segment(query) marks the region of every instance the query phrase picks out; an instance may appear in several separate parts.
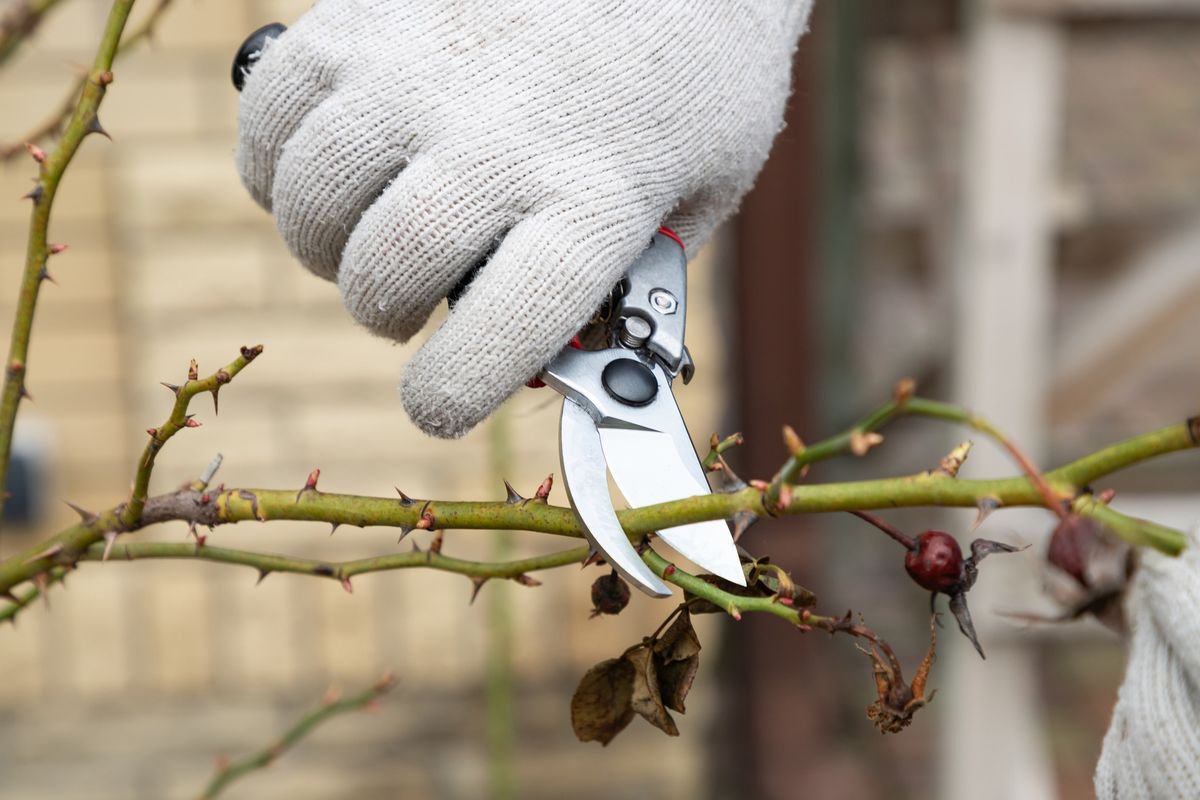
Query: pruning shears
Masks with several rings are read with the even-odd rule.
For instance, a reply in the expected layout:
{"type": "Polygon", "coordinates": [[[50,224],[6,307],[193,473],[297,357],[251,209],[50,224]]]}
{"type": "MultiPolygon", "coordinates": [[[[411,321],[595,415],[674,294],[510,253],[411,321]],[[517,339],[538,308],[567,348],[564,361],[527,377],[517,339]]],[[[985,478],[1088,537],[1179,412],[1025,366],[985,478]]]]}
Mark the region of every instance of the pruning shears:
{"type": "MultiPolygon", "coordinates": [[[[601,349],[582,349],[577,337],[538,375],[540,380],[563,395],[560,435],[562,473],[570,501],[592,547],[631,583],[650,596],[670,596],[670,589],[641,559],[617,518],[607,482],[609,472],[625,499],[635,508],[706,494],[711,491],[671,387],[677,377],[688,383],[695,369],[685,344],[687,262],[683,242],[671,230],[661,227],[612,292],[596,321],[601,349]]],[[[701,568],[743,587],[745,579],[737,550],[726,522],[715,519],[661,530],[658,535],[675,550],[701,568]]],[[[276,22],[253,32],[239,50],[232,69],[233,83],[239,91],[267,41],[286,30],[276,22]]]]}

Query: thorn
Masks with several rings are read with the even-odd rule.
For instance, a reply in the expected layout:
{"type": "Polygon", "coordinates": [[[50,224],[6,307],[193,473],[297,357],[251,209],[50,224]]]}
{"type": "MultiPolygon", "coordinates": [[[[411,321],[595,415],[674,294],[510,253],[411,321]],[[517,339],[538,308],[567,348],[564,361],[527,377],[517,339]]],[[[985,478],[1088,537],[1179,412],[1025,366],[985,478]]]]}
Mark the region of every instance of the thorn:
{"type": "Polygon", "coordinates": [[[218,396],[220,385],[211,390],[211,394],[213,399],[214,407],[214,416],[219,416],[219,400],[218,396]]]}
{"type": "Polygon", "coordinates": [[[195,551],[198,552],[206,545],[207,539],[207,535],[200,535],[195,538],[196,543],[195,547],[195,551]]]}
{"type": "Polygon", "coordinates": [[[955,478],[968,456],[973,444],[972,440],[966,440],[955,447],[952,451],[942,458],[937,468],[932,471],[932,475],[955,478]]]}
{"type": "Polygon", "coordinates": [[[63,543],[56,543],[41,551],[32,556],[23,563],[27,565],[34,562],[52,557],[60,553],[64,548],[63,543]]]}
{"type": "Polygon", "coordinates": [[[676,572],[676,568],[674,564],[668,564],[663,573],[663,578],[665,579],[670,577],[676,572]]]}
{"type": "Polygon", "coordinates": [[[525,500],[506,479],[504,482],[507,494],[505,502],[511,505],[519,504],[525,500]]]}
{"type": "Polygon", "coordinates": [[[397,541],[397,544],[401,543],[404,539],[406,537],[413,531],[413,527],[404,525],[401,525],[400,528],[401,533],[397,541]]]}
{"type": "Polygon", "coordinates": [[[473,587],[471,593],[469,604],[473,605],[477,598],[483,586],[490,578],[477,576],[470,578],[473,587]]]}
{"type": "Polygon", "coordinates": [[[444,530],[438,530],[434,535],[430,543],[428,552],[432,554],[441,554],[444,538],[444,530]]]}
{"type": "Polygon", "coordinates": [[[534,500],[545,502],[549,495],[553,486],[553,473],[550,473],[539,486],[535,493],[534,500]]]}
{"type": "Polygon", "coordinates": [[[114,531],[109,531],[104,534],[105,546],[102,558],[102,562],[106,562],[109,558],[113,547],[117,539],[118,534],[114,531]]]}
{"type": "Polygon", "coordinates": [[[789,453],[792,457],[797,457],[804,452],[806,448],[802,440],[793,428],[789,425],[784,425],[782,431],[784,443],[789,453]]]}
{"type": "Polygon", "coordinates": [[[50,255],[57,255],[69,249],[69,245],[58,243],[52,243],[48,245],[48,251],[50,255]]]}
{"type": "Polygon", "coordinates": [[[603,564],[605,561],[599,550],[591,549],[581,565],[581,570],[593,565],[603,564]]]}
{"type": "Polygon", "coordinates": [[[178,385],[172,384],[167,382],[160,382],[160,384],[169,390],[178,397],[181,387],[178,385]]]}
{"type": "Polygon", "coordinates": [[[742,621],[742,616],[740,610],[735,606],[731,605],[728,609],[729,615],[736,621],[742,621]]]}
{"type": "Polygon", "coordinates": [[[758,520],[758,516],[752,512],[746,511],[739,511],[734,514],[733,519],[733,527],[732,536],[735,543],[739,540],[744,533],[758,520]]]}
{"type": "Polygon", "coordinates": [[[397,487],[394,487],[400,498],[400,503],[402,507],[412,507],[417,501],[408,496],[401,490],[397,487]]]}
{"type": "Polygon", "coordinates": [[[198,380],[198,363],[194,358],[190,360],[188,372],[188,380],[198,380]]]}
{"type": "Polygon", "coordinates": [[[353,588],[350,577],[343,577],[341,580],[341,584],[344,590],[349,594],[353,594],[353,588]]]}
{"type": "Polygon", "coordinates": [[[970,527],[970,533],[974,533],[991,514],[1002,506],[999,498],[988,496],[979,499],[977,502],[977,515],[970,527]]]}
{"type": "Polygon", "coordinates": [[[895,403],[899,406],[903,406],[910,399],[914,396],[916,389],[916,383],[914,379],[910,377],[906,377],[899,380],[894,386],[893,397],[895,403]]]}
{"type": "Polygon", "coordinates": [[[516,576],[512,579],[519,584],[528,587],[534,587],[543,586],[542,582],[526,574],[523,573],[516,576]]]}
{"type": "Polygon", "coordinates": [[[64,501],[64,503],[79,515],[82,521],[86,524],[93,524],[98,518],[96,514],[85,509],[69,501],[64,501]]]}
{"type": "Polygon", "coordinates": [[[158,433],[158,429],[154,427],[146,429],[146,433],[153,437],[157,437],[158,433]]]}
{"type": "Polygon", "coordinates": [[[305,492],[317,492],[317,484],[320,474],[320,469],[315,467],[309,474],[304,485],[297,493],[295,499],[297,503],[305,492]]]}
{"type": "Polygon", "coordinates": [[[85,134],[98,134],[112,141],[112,137],[103,126],[100,122],[97,114],[93,114],[86,127],[85,134]]]}
{"type": "Polygon", "coordinates": [[[411,544],[411,552],[416,553],[422,552],[421,551],[415,540],[411,544]]]}
{"type": "Polygon", "coordinates": [[[874,447],[882,443],[884,439],[882,435],[876,432],[865,432],[857,429],[851,433],[850,442],[850,449],[853,454],[860,457],[865,455],[874,447]]]}
{"type": "Polygon", "coordinates": [[[48,591],[50,580],[48,573],[40,573],[33,577],[33,581],[38,589],[39,593],[43,600],[46,610],[50,611],[50,603],[48,595],[48,591]]]}
{"type": "Polygon", "coordinates": [[[31,401],[34,399],[23,383],[19,386],[18,393],[20,398],[24,400],[31,401]]]}
{"type": "Polygon", "coordinates": [[[30,200],[35,204],[39,203],[44,194],[44,188],[43,184],[39,182],[21,198],[30,200]]]}
{"type": "Polygon", "coordinates": [[[256,581],[255,587],[261,584],[270,573],[270,571],[264,569],[259,571],[259,575],[256,581]]]}
{"type": "Polygon", "coordinates": [[[35,144],[29,142],[25,142],[24,147],[32,158],[39,164],[43,164],[47,157],[45,151],[35,144]]]}
{"type": "Polygon", "coordinates": [[[44,263],[39,272],[39,280],[49,281],[51,283],[57,286],[58,284],[57,280],[49,272],[45,264],[44,263]]]}
{"type": "Polygon", "coordinates": [[[331,524],[330,536],[332,536],[340,526],[340,523],[335,522],[331,524]]]}

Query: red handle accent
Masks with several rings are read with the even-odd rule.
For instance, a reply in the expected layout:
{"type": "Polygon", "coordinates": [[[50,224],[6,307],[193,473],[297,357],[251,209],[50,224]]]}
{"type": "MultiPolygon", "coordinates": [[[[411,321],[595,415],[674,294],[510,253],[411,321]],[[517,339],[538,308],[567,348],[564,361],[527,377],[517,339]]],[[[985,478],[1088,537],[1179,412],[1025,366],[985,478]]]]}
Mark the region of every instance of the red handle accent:
{"type": "MultiPolygon", "coordinates": [[[[682,249],[686,250],[686,246],[680,236],[671,229],[665,226],[660,226],[657,231],[675,242],[682,249]]],[[[535,377],[526,382],[526,386],[530,388],[544,388],[546,384],[539,378],[535,377]]],[[[570,341],[568,345],[577,349],[582,349],[582,344],[577,333],[570,341]]]]}

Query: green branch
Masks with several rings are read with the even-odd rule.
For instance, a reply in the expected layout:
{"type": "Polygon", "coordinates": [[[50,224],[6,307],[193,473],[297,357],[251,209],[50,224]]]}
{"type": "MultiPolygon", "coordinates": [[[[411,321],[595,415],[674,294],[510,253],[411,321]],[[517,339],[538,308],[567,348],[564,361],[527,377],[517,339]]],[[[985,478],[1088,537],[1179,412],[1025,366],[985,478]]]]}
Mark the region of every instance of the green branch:
{"type": "Polygon", "coordinates": [[[355,695],[340,700],[329,694],[319,707],[305,715],[286,731],[280,739],[267,747],[251,755],[233,762],[219,763],[216,773],[200,796],[200,800],[209,800],[218,796],[232,783],[250,773],[268,767],[287,751],[327,720],[346,713],[370,709],[395,685],[395,677],[388,673],[370,688],[355,695]]]}
{"type": "MultiPolygon", "coordinates": [[[[402,530],[438,529],[523,530],[582,539],[583,532],[572,510],[536,500],[472,502],[369,497],[319,492],[314,477],[299,490],[226,489],[211,491],[196,485],[147,500],[139,521],[126,525],[127,509],[121,505],[71,528],[21,554],[0,563],[0,592],[7,591],[55,567],[70,567],[80,560],[97,556],[92,547],[110,533],[121,532],[175,519],[206,527],[246,521],[288,520],[321,521],[335,525],[386,526],[402,530]]],[[[964,480],[930,471],[899,478],[791,487],[789,504],[780,512],[792,514],[920,506],[974,507],[984,501],[1002,507],[1044,505],[1040,490],[1027,476],[993,480],[964,480]]],[[[1063,496],[1076,498],[1077,512],[1098,515],[1118,534],[1137,545],[1149,545],[1171,554],[1181,553],[1186,541],[1181,532],[1120,515],[1117,511],[1080,498],[1091,483],[1115,471],[1147,459],[1196,446],[1200,430],[1200,421],[1192,420],[1117,443],[1045,474],[1045,481],[1063,496]]],[[[660,529],[698,521],[729,518],[738,512],[761,510],[764,490],[753,487],[729,494],[714,494],[617,512],[626,531],[634,542],[660,529]]],[[[512,572],[486,574],[470,564],[437,554],[396,554],[339,565],[338,579],[392,564],[413,566],[412,560],[446,565],[449,570],[479,577],[512,577],[512,572]]],[[[246,563],[273,571],[308,572],[319,563],[274,556],[275,561],[246,563]]],[[[172,557],[203,558],[219,549],[185,545],[172,551],[172,557]]],[[[565,565],[584,550],[580,548],[560,554],[565,565]]]]}
{"type": "Polygon", "coordinates": [[[13,432],[20,401],[27,396],[28,352],[35,310],[41,285],[49,276],[46,267],[51,255],[61,250],[60,246],[51,245],[48,235],[52,207],[63,175],[87,135],[103,131],[96,114],[112,79],[111,65],[134,0],[114,0],[93,65],[86,78],[78,103],[57,147],[47,155],[35,149],[30,151],[39,163],[39,180],[28,196],[33,204],[27,247],[26,261],[18,294],[8,357],[5,363],[3,391],[0,395],[0,516],[3,511],[13,432]]]}

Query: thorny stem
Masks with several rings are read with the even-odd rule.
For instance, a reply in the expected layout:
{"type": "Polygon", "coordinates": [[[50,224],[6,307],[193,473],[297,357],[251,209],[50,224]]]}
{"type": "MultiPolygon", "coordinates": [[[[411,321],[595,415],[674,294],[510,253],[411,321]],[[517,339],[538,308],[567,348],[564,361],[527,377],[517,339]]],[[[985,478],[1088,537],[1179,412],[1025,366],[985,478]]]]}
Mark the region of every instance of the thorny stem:
{"type": "MultiPolygon", "coordinates": [[[[0,146],[0,161],[10,161],[24,152],[26,142],[38,143],[55,135],[61,131],[86,83],[86,77],[74,84],[55,109],[41,124],[25,133],[20,139],[0,146]]],[[[115,57],[121,56],[137,45],[152,38],[157,23],[173,0],[158,0],[157,5],[151,10],[137,27],[129,32],[121,41],[115,57]]]]}
{"type": "Polygon", "coordinates": [[[908,395],[898,390],[897,396],[870,413],[857,424],[837,435],[791,455],[769,487],[763,501],[770,509],[778,499],[783,485],[793,484],[804,468],[814,463],[851,452],[856,437],[876,431],[900,416],[918,416],[960,423],[989,436],[1008,452],[1022,470],[1034,483],[1046,506],[1062,518],[1065,514],[1062,504],[1062,500],[1043,478],[1041,473],[1028,457],[1011,439],[986,419],[956,405],[908,395]]]}
{"type": "Polygon", "coordinates": [[[0,399],[0,516],[3,511],[13,432],[19,404],[26,391],[30,336],[40,287],[47,276],[46,266],[51,254],[48,231],[53,203],[65,171],[87,135],[102,130],[98,122],[97,111],[112,80],[111,65],[123,30],[134,0],[114,0],[92,68],[87,75],[79,101],[59,143],[40,165],[39,179],[30,195],[33,204],[25,265],[17,300],[9,351],[4,370],[4,383],[0,399]]]}
{"type": "Polygon", "coordinates": [[[209,800],[218,796],[232,783],[250,773],[268,767],[287,751],[324,722],[332,718],[346,713],[372,709],[383,695],[390,691],[395,684],[395,677],[389,672],[367,690],[343,699],[336,699],[332,696],[322,702],[317,708],[303,716],[274,743],[251,755],[233,762],[219,764],[215,774],[200,796],[200,800],[209,800]]]}
{"type": "MultiPolygon", "coordinates": [[[[206,378],[193,377],[195,366],[194,361],[187,381],[179,386],[167,386],[177,395],[171,415],[161,427],[148,430],[150,439],[138,464],[130,500],[98,515],[75,507],[82,518],[81,522],[46,541],[0,563],[0,569],[17,565],[23,570],[34,569],[22,578],[0,588],[0,593],[7,592],[24,580],[30,580],[56,566],[70,567],[95,543],[105,539],[110,547],[118,534],[141,528],[153,520],[145,519],[148,487],[155,458],[162,445],[182,428],[197,425],[187,412],[189,402],[195,395],[207,392],[213,394],[215,410],[219,390],[262,352],[262,346],[244,347],[237,359],[206,378]]],[[[207,487],[204,482],[196,482],[167,497],[177,499],[188,497],[184,502],[197,506],[207,487]]],[[[214,465],[205,474],[211,476],[214,465]]]]}
{"type": "MultiPolygon", "coordinates": [[[[123,531],[172,519],[208,526],[255,520],[305,520],[359,526],[378,525],[412,529],[426,516],[436,528],[523,530],[580,538],[583,533],[572,510],[536,500],[480,502],[429,501],[330,494],[317,491],[226,489],[210,491],[189,487],[148,500],[137,525],[122,527],[123,506],[111,509],[0,563],[0,592],[5,592],[51,569],[73,566],[81,558],[95,559],[98,548],[89,550],[109,531],[123,531]]],[[[794,487],[786,513],[808,513],[919,506],[973,507],[985,498],[1002,506],[1042,505],[1043,498],[1030,479],[1021,477],[993,480],[965,480],[925,473],[898,478],[794,487]]],[[[1046,482],[1062,495],[1075,497],[1075,512],[1097,517],[1130,542],[1178,555],[1186,543],[1185,535],[1172,529],[1127,517],[1083,494],[1090,483],[1121,468],[1160,455],[1197,446],[1200,436],[1200,417],[1119,442],[1045,474],[1046,482]]],[[[708,495],[618,512],[618,516],[633,541],[662,528],[698,521],[729,518],[735,513],[761,508],[763,490],[751,487],[734,493],[708,495]]],[[[390,555],[339,565],[337,575],[348,577],[392,564],[409,566],[443,564],[452,571],[476,577],[512,577],[516,566],[479,565],[434,553],[390,555]]],[[[160,557],[211,558],[281,571],[317,574],[317,562],[304,562],[283,556],[228,556],[213,547],[188,547],[160,557]]],[[[557,554],[563,565],[584,560],[586,547],[557,554]]],[[[520,570],[547,568],[526,561],[520,570]]],[[[660,557],[647,549],[647,564],[660,557]]],[[[689,577],[677,570],[677,586],[689,577]]],[[[116,549],[115,554],[152,552],[116,549]]],[[[736,604],[740,609],[747,600],[738,597],[736,604]]]]}
{"type": "Polygon", "coordinates": [[[120,514],[120,520],[125,530],[138,526],[146,502],[150,479],[157,454],[168,440],[185,427],[198,425],[188,411],[191,400],[198,394],[209,393],[213,396],[215,413],[218,408],[218,398],[220,389],[227,384],[248,364],[262,353],[262,344],[251,347],[243,347],[239,356],[227,365],[203,379],[191,378],[178,387],[168,386],[176,397],[171,414],[160,427],[148,429],[149,438],[138,464],[130,499],[120,514]]]}

